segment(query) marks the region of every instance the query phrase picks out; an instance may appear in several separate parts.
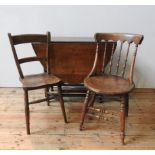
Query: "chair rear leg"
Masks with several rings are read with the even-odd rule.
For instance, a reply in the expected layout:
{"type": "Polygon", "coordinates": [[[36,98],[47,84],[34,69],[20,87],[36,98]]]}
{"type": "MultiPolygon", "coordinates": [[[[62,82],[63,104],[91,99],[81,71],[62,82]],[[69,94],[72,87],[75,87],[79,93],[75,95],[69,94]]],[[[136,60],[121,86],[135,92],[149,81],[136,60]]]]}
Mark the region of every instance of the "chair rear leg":
{"type": "Polygon", "coordinates": [[[125,142],[124,144],[125,134],[125,96],[123,96],[121,101],[120,108],[120,123],[121,137],[121,141],[124,146],[125,142]]]}
{"type": "Polygon", "coordinates": [[[80,130],[84,129],[83,128],[83,125],[85,117],[87,110],[89,101],[90,91],[88,90],[86,94],[86,95],[83,107],[81,117],[80,126],[80,130]]]}
{"type": "Polygon", "coordinates": [[[104,98],[103,95],[100,95],[99,98],[99,103],[103,103],[104,102],[104,98]]]}
{"type": "Polygon", "coordinates": [[[61,86],[59,83],[58,87],[58,91],[59,99],[62,111],[65,124],[66,122],[67,124],[67,119],[65,110],[64,101],[63,99],[61,86]]]}
{"type": "Polygon", "coordinates": [[[49,87],[46,87],[45,90],[45,96],[47,99],[47,105],[50,106],[49,99],[49,87]]]}
{"type": "Polygon", "coordinates": [[[28,136],[30,133],[30,118],[29,105],[28,92],[28,90],[26,89],[24,89],[24,95],[25,109],[25,113],[26,125],[26,129],[28,136]]]}
{"type": "Polygon", "coordinates": [[[52,92],[53,90],[54,92],[54,86],[50,86],[52,92]]]}

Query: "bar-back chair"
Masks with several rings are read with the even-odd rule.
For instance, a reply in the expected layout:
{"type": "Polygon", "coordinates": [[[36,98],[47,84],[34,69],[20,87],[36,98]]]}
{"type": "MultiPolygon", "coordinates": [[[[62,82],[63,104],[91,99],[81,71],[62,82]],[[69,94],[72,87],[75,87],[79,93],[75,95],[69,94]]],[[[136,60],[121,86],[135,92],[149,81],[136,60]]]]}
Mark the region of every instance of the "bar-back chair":
{"type": "MultiPolygon", "coordinates": [[[[97,33],[95,34],[96,44],[96,53],[94,62],[93,67],[90,73],[86,79],[85,77],[84,84],[87,89],[87,92],[84,103],[81,118],[80,126],[80,130],[82,130],[85,117],[86,113],[88,115],[92,115],[90,112],[92,109],[98,111],[98,109],[93,108],[95,99],[96,94],[102,94],[108,96],[119,96],[121,102],[120,107],[120,120],[121,140],[122,144],[124,144],[125,132],[125,116],[128,116],[128,102],[129,97],[128,94],[134,89],[133,74],[134,65],[135,63],[138,46],[142,41],[144,36],[137,34],[115,33],[97,33]],[[98,62],[100,49],[99,51],[99,48],[104,41],[105,46],[103,48],[104,52],[103,61],[103,66],[101,70],[99,71],[96,70],[96,66],[98,62]],[[113,47],[112,45],[111,51],[112,51],[110,60],[108,65],[105,65],[105,60],[107,53],[107,45],[112,42],[113,42],[113,47]],[[116,48],[114,48],[114,47],[116,43],[116,48]]],[[[102,111],[103,113],[104,109],[100,109],[100,113],[102,111]]],[[[100,115],[98,115],[99,119],[100,115]]]]}
{"type": "Polygon", "coordinates": [[[8,34],[13,54],[15,61],[20,77],[20,81],[21,81],[24,92],[25,107],[25,111],[26,125],[27,134],[30,134],[30,116],[29,105],[41,102],[47,101],[48,106],[49,104],[50,97],[49,94],[49,88],[55,85],[58,87],[58,91],[60,103],[65,123],[67,123],[66,115],[65,111],[64,102],[61,93],[61,79],[51,74],[49,66],[49,53],[50,34],[48,31],[47,34],[29,34],[15,35],[11,35],[11,33],[8,34]],[[16,45],[23,44],[28,44],[28,43],[32,44],[33,43],[41,43],[46,45],[45,56],[43,57],[39,57],[35,56],[31,57],[18,58],[18,54],[17,51],[19,52],[16,47],[16,45]],[[28,75],[24,75],[21,65],[21,64],[36,61],[40,61],[43,60],[45,64],[46,64],[44,68],[43,67],[44,72],[39,74],[28,75]],[[28,91],[31,90],[40,89],[43,88],[45,89],[45,98],[29,102],[29,98],[28,91]]]}

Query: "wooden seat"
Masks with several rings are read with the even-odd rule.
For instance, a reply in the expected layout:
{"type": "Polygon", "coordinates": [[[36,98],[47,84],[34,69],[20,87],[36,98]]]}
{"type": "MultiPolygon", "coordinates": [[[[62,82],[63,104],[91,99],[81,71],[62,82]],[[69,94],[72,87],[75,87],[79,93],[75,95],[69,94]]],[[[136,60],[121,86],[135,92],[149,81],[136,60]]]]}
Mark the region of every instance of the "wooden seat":
{"type": "Polygon", "coordinates": [[[85,79],[84,81],[85,87],[92,91],[96,92],[97,93],[101,93],[107,95],[114,95],[123,93],[127,93],[131,91],[134,87],[134,84],[132,83],[130,83],[130,81],[125,79],[121,77],[115,76],[102,76],[98,75],[100,76],[93,76],[85,79]]]}
{"type": "MultiPolygon", "coordinates": [[[[140,45],[144,37],[141,35],[136,34],[116,33],[97,33],[95,34],[96,44],[96,53],[94,63],[92,69],[87,77],[84,81],[84,84],[87,89],[87,93],[85,99],[81,116],[80,129],[81,131],[83,128],[84,121],[86,114],[93,116],[95,113],[95,117],[99,118],[103,118],[105,117],[100,114],[104,115],[105,110],[101,109],[95,108],[94,104],[95,98],[98,93],[100,94],[119,97],[118,101],[121,101],[120,108],[120,120],[121,140],[122,144],[124,144],[125,132],[125,116],[128,116],[129,103],[128,99],[129,99],[128,93],[132,91],[134,87],[133,76],[133,70],[138,47],[139,43],[140,45]],[[109,52],[107,49],[108,44],[113,42],[113,45],[111,49],[111,56],[110,60],[108,64],[107,65],[105,61],[107,56],[109,52]],[[101,51],[104,51],[102,67],[99,71],[96,66],[97,66],[101,51]],[[102,50],[100,49],[99,51],[99,47],[103,44],[105,44],[105,45],[102,50]],[[91,114],[90,115],[89,111],[93,111],[91,110],[95,111],[91,114]],[[96,112],[100,112],[97,116],[96,112]]],[[[117,98],[113,98],[111,99],[115,99],[117,98]]]]}
{"type": "Polygon", "coordinates": [[[8,34],[12,50],[16,64],[20,77],[20,81],[21,81],[24,92],[25,109],[25,113],[26,125],[27,134],[30,134],[30,116],[29,105],[42,102],[47,101],[47,105],[49,106],[50,96],[50,91],[49,89],[53,86],[57,86],[58,88],[58,94],[62,111],[64,122],[67,123],[67,121],[64,104],[63,98],[61,92],[62,92],[61,87],[61,79],[51,74],[49,64],[50,63],[49,54],[50,33],[49,32],[46,34],[32,34],[14,35],[14,36],[10,33],[8,34]],[[35,56],[31,57],[18,58],[18,54],[16,50],[16,45],[22,44],[26,44],[28,43],[30,44],[35,43],[40,43],[45,45],[46,46],[44,57],[39,57],[35,56]],[[21,64],[31,62],[33,61],[39,61],[39,62],[43,61],[45,65],[43,67],[43,73],[39,74],[31,75],[24,75],[23,70],[22,72],[21,64]],[[29,93],[28,95],[29,90],[41,89],[39,88],[44,88],[45,90],[45,98],[29,102],[29,93]]]}
{"type": "Polygon", "coordinates": [[[24,79],[20,79],[21,83],[22,81],[23,88],[32,88],[36,87],[34,88],[39,88],[45,86],[45,87],[49,85],[52,85],[57,84],[61,82],[61,79],[55,76],[50,74],[50,75],[46,73],[42,73],[42,74],[29,75],[24,77],[24,79]]]}

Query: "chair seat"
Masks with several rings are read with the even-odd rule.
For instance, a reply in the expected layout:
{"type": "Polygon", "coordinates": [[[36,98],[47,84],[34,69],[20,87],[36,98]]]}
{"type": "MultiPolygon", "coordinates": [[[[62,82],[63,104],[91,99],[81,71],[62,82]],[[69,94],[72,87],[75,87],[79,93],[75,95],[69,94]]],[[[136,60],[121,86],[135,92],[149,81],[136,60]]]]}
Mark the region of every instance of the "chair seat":
{"type": "Polygon", "coordinates": [[[57,77],[53,75],[49,75],[45,73],[41,73],[43,74],[37,74],[25,76],[24,79],[20,79],[20,81],[21,81],[24,88],[37,88],[42,87],[48,85],[56,84],[60,82],[61,81],[60,78],[57,77]]]}
{"type": "Polygon", "coordinates": [[[90,90],[97,93],[100,93],[108,95],[116,95],[120,94],[129,93],[134,87],[134,83],[132,83],[128,80],[125,79],[121,77],[115,76],[111,76],[113,75],[108,76],[104,75],[105,76],[95,76],[89,77],[84,80],[84,85],[90,90]]]}

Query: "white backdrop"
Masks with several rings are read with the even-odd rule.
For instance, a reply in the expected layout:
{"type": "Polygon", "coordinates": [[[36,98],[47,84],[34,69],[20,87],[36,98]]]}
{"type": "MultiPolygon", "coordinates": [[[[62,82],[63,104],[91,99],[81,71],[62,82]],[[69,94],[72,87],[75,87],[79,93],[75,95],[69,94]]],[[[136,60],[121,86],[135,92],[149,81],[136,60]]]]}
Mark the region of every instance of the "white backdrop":
{"type": "MultiPolygon", "coordinates": [[[[118,32],[139,33],[144,35],[144,40],[141,46],[140,46],[135,67],[135,74],[134,78],[136,83],[136,87],[145,88],[155,88],[155,6],[0,6],[0,75],[0,87],[12,87],[21,86],[18,77],[19,77],[14,61],[8,38],[7,33],[10,32],[13,34],[32,33],[46,33],[46,31],[50,31],[53,36],[74,36],[89,37],[93,37],[95,32],[118,32]]],[[[40,71],[40,64],[36,64],[30,68],[29,66],[25,67],[26,72],[40,71]]]]}

